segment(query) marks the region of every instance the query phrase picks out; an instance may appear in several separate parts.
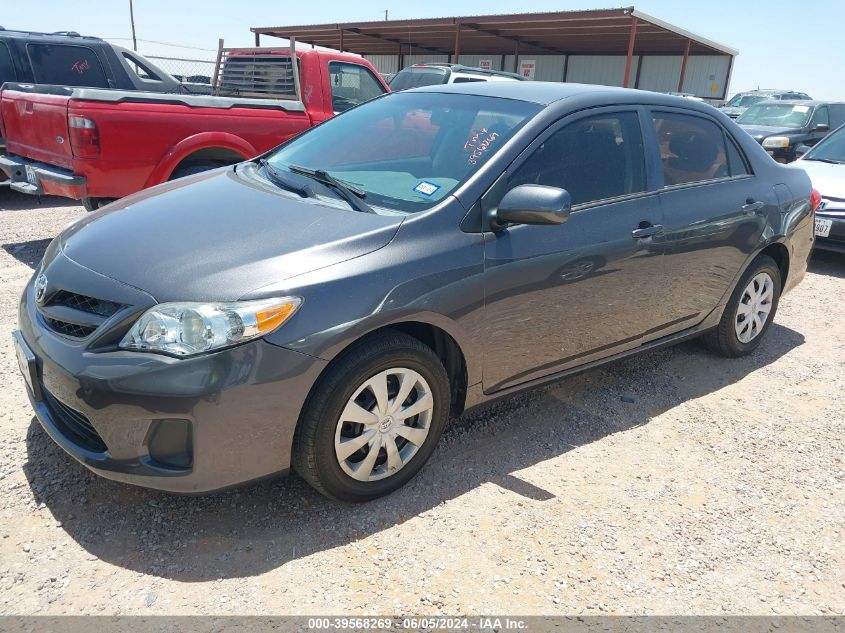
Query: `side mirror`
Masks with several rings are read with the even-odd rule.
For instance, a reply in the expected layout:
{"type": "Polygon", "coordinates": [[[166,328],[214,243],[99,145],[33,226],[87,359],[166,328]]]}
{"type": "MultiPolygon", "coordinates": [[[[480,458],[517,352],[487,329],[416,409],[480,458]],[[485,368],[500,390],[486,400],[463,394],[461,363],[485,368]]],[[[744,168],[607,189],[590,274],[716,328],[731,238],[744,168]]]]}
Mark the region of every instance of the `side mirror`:
{"type": "Polygon", "coordinates": [[[797,157],[801,157],[807,153],[807,152],[812,148],[804,144],[799,144],[795,149],[795,153],[797,157]]]}
{"type": "Polygon", "coordinates": [[[564,223],[568,218],[571,211],[571,195],[564,189],[542,185],[524,184],[516,187],[507,192],[499,203],[494,223],[494,230],[501,228],[507,223],[535,225],[555,225],[564,223]]]}
{"type": "Polygon", "coordinates": [[[829,130],[829,125],[825,123],[819,123],[814,126],[813,130],[817,132],[825,132],[829,130]]]}

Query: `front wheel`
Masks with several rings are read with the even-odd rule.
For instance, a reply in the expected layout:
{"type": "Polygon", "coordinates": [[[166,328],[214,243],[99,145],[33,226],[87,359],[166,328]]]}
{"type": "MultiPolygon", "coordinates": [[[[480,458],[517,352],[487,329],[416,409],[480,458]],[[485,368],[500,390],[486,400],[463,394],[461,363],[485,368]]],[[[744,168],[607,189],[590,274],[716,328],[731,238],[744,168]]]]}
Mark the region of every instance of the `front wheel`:
{"type": "Polygon", "coordinates": [[[294,438],[293,467],[304,479],[324,495],[344,501],[366,501],[391,493],[406,483],[421,469],[432,453],[445,426],[450,406],[449,382],[443,364],[431,349],[416,339],[399,332],[391,332],[366,339],[341,356],[314,388],[305,405],[294,438]]]}
{"type": "Polygon", "coordinates": [[[781,290],[782,281],[779,268],[773,259],[765,255],[758,255],[740,279],[728,303],[717,327],[705,335],[704,342],[712,350],[726,357],[740,357],[748,354],[758,347],[771,324],[777,311],[781,290]]]}
{"type": "Polygon", "coordinates": [[[82,199],[82,204],[86,211],[92,212],[109,203],[115,200],[115,198],[102,198],[88,197],[82,199]]]}

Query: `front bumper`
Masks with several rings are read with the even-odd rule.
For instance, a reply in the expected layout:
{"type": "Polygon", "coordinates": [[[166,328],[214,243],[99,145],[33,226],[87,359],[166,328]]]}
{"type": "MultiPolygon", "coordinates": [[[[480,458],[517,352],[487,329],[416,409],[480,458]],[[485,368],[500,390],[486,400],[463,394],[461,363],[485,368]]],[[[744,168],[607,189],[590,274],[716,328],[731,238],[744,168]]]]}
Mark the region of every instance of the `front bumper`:
{"type": "Polygon", "coordinates": [[[0,156],[0,169],[8,178],[11,189],[23,193],[34,195],[55,195],[79,200],[88,196],[86,178],[75,174],[71,171],[36,161],[13,155],[0,156]]]}
{"type": "Polygon", "coordinates": [[[187,359],[118,350],[93,352],[86,348],[87,339],[78,340],[51,331],[37,309],[31,280],[24,292],[19,308],[19,336],[33,356],[32,387],[26,389],[41,426],[65,451],[93,471],[109,479],[172,492],[201,493],[232,486],[289,470],[293,432],[306,396],[327,362],[259,340],[215,353],[187,359]],[[161,450],[178,459],[161,459],[161,450]]]}
{"type": "Polygon", "coordinates": [[[844,208],[829,211],[821,210],[816,210],[816,217],[831,220],[832,224],[828,237],[816,237],[815,244],[816,249],[845,253],[845,206],[844,208]]]}

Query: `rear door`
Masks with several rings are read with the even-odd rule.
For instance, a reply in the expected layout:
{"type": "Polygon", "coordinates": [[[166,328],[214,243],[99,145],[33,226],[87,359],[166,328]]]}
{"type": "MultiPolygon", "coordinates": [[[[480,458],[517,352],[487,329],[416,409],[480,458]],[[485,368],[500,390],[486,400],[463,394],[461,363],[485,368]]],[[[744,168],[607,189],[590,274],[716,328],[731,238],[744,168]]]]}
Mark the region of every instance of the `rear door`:
{"type": "Polygon", "coordinates": [[[749,163],[732,137],[718,122],[702,113],[674,108],[654,108],[651,113],[651,131],[656,137],[662,171],[660,200],[665,230],[659,241],[659,248],[665,256],[667,273],[665,285],[655,289],[658,299],[667,309],[669,327],[646,336],[646,341],[697,325],[716,307],[747,260],[757,247],[766,224],[765,217],[769,211],[777,211],[777,201],[771,187],[765,187],[751,171],[749,163]]]}
{"type": "Polygon", "coordinates": [[[662,326],[666,320],[663,306],[654,300],[654,291],[666,282],[660,255],[653,250],[654,236],[660,233],[662,220],[658,196],[647,176],[639,111],[638,107],[594,109],[562,120],[533,142],[482,201],[485,206],[493,191],[501,187],[494,200],[520,184],[538,184],[565,188],[575,203],[567,223],[551,226],[514,225],[485,236],[485,330],[484,391],[489,393],[639,346],[645,332],[662,326]]]}

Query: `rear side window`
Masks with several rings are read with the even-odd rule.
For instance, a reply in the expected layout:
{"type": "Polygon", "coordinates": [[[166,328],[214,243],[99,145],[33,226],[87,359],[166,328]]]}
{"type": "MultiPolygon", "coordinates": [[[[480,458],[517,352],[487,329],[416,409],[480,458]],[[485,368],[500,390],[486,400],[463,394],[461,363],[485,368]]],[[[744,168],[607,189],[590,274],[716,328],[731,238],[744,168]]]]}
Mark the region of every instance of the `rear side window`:
{"type": "Polygon", "coordinates": [[[642,137],[638,115],[632,111],[588,117],[569,124],[550,135],[516,171],[509,181],[511,187],[523,184],[538,184],[566,189],[570,193],[573,204],[582,204],[645,191],[646,187],[642,137]]]}
{"type": "Polygon", "coordinates": [[[0,40],[0,86],[5,82],[15,81],[17,79],[16,72],[13,65],[9,49],[6,43],[0,40]]]}
{"type": "Polygon", "coordinates": [[[812,121],[811,126],[814,127],[818,125],[823,125],[830,126],[830,121],[828,107],[826,106],[820,106],[814,113],[812,121]]]}
{"type": "Polygon", "coordinates": [[[31,62],[36,83],[92,87],[108,87],[108,81],[101,64],[94,50],[84,46],[47,44],[35,44],[29,43],[26,48],[31,62]]]}
{"type": "Polygon", "coordinates": [[[750,173],[746,160],[734,141],[729,136],[726,141],[730,174],[732,176],[746,175],[750,173]]]}
{"type": "Polygon", "coordinates": [[[333,110],[337,112],[341,112],[380,95],[386,91],[382,85],[366,67],[351,63],[337,62],[329,62],[329,73],[333,110]]]}
{"type": "Polygon", "coordinates": [[[725,135],[722,129],[716,123],[700,117],[682,114],[658,112],[654,114],[653,119],[658,138],[664,175],[664,187],[706,181],[730,176],[725,135]]]}
{"type": "Polygon", "coordinates": [[[130,68],[140,79],[151,81],[161,81],[161,78],[139,60],[124,52],[122,54],[130,68]]]}
{"type": "Polygon", "coordinates": [[[462,83],[479,82],[483,82],[488,80],[482,78],[460,77],[455,77],[452,83],[462,83]]]}

